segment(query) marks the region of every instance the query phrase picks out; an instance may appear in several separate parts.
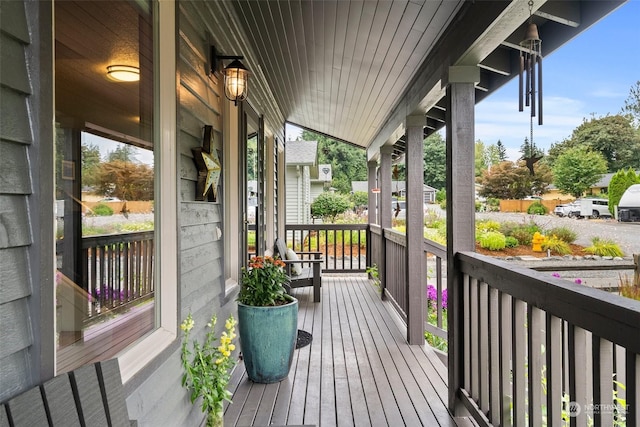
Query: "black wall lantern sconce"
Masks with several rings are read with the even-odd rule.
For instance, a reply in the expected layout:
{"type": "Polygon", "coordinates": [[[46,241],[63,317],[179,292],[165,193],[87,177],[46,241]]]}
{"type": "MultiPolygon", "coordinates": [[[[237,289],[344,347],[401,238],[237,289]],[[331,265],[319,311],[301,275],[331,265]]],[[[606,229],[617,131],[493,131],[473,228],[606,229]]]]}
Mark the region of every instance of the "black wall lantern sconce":
{"type": "Polygon", "coordinates": [[[224,75],[224,82],[225,96],[237,106],[237,103],[243,101],[247,98],[248,88],[248,79],[250,72],[240,61],[244,56],[235,56],[219,55],[214,45],[211,45],[210,50],[211,73],[213,74],[222,67],[222,60],[233,60],[230,64],[225,67],[222,71],[224,75]]]}

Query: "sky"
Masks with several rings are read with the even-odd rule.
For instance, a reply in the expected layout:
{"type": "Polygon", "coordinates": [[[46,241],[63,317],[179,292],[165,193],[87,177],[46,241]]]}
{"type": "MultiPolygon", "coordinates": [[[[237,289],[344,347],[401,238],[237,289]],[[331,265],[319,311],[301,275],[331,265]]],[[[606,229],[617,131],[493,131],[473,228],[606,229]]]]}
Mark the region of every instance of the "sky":
{"type": "MultiPolygon", "coordinates": [[[[543,126],[538,126],[535,119],[533,132],[535,145],[546,152],[551,144],[561,141],[571,136],[572,131],[586,119],[618,114],[621,110],[632,86],[640,79],[640,0],[631,0],[547,56],[544,56],[544,32],[540,32],[544,60],[543,65],[543,126]]],[[[516,160],[522,155],[519,151],[525,137],[530,138],[530,117],[526,110],[518,112],[518,79],[516,78],[476,105],[476,118],[475,137],[486,145],[495,144],[499,139],[504,144],[509,160],[516,160]]],[[[295,139],[300,131],[288,125],[287,134],[288,139],[295,139]]]]}

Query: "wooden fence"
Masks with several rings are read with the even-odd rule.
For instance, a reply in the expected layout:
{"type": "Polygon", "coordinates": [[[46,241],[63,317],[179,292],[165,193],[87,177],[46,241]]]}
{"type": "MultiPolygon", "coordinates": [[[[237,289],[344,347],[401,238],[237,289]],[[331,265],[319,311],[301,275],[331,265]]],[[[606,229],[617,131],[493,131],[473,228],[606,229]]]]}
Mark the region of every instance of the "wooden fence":
{"type": "Polygon", "coordinates": [[[507,199],[503,200],[500,200],[500,212],[526,212],[530,205],[536,202],[540,202],[547,208],[549,212],[553,212],[553,211],[557,205],[570,203],[574,200],[516,200],[507,199]]]}

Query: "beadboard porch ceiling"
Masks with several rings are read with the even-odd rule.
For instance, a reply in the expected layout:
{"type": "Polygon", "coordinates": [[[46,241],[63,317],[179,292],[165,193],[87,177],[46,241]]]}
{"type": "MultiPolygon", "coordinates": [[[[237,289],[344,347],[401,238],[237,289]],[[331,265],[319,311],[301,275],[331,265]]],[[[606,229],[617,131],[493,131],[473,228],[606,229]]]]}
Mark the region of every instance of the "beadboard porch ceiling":
{"type": "MultiPolygon", "coordinates": [[[[388,1],[327,0],[319,1],[291,0],[235,0],[223,3],[245,34],[238,46],[251,47],[252,52],[243,52],[248,66],[258,78],[264,77],[276,101],[279,112],[286,121],[369,149],[370,156],[383,144],[396,143],[396,150],[402,152],[403,120],[410,114],[425,114],[425,133],[430,133],[444,126],[446,100],[442,84],[450,65],[480,65],[482,79],[477,85],[476,97],[479,101],[517,75],[518,44],[524,33],[524,25],[529,17],[527,1],[400,0],[388,1]]],[[[533,12],[543,43],[543,55],[547,55],[620,5],[624,1],[556,1],[534,0],[533,12]]],[[[254,92],[253,99],[258,101],[268,95],[254,92]]],[[[514,109],[518,96],[514,93],[514,109]]]]}

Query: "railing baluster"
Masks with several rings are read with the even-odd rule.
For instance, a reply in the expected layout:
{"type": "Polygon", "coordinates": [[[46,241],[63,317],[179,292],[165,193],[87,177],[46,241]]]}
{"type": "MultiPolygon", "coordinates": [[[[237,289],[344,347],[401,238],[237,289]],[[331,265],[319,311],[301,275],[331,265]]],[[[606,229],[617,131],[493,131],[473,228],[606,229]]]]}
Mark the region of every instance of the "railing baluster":
{"type": "Polygon", "coordinates": [[[542,425],[542,371],[543,367],[542,360],[542,346],[543,312],[534,306],[529,306],[527,313],[528,335],[528,390],[529,426],[536,427],[542,425]]]}
{"type": "Polygon", "coordinates": [[[562,410],[562,394],[563,390],[562,377],[563,370],[562,365],[563,356],[562,321],[557,317],[547,313],[546,316],[546,345],[545,349],[546,355],[547,407],[547,421],[549,427],[559,426],[563,425],[561,418],[562,410]]]}
{"type": "Polygon", "coordinates": [[[636,427],[640,426],[640,395],[637,389],[640,384],[640,355],[628,350],[626,352],[626,409],[626,427],[636,427]]]}
{"type": "MultiPolygon", "coordinates": [[[[614,388],[613,387],[614,374],[613,365],[613,344],[609,341],[595,335],[593,335],[593,370],[594,368],[593,389],[594,403],[607,403],[612,400],[614,388]]],[[[593,413],[594,425],[607,426],[613,425],[613,411],[596,411],[593,413]]]]}
{"type": "Polygon", "coordinates": [[[472,361],[471,336],[472,327],[471,310],[472,300],[470,296],[471,295],[470,284],[470,277],[466,273],[463,277],[463,287],[462,291],[463,295],[463,313],[464,335],[463,339],[464,355],[463,359],[464,361],[464,386],[466,390],[470,392],[472,389],[472,384],[471,379],[472,375],[471,371],[472,361]]]}
{"type": "Polygon", "coordinates": [[[509,427],[513,426],[513,418],[511,412],[513,397],[513,391],[511,374],[512,356],[511,356],[513,347],[512,338],[513,311],[512,304],[512,297],[506,293],[499,292],[500,316],[500,331],[501,335],[500,346],[500,394],[502,398],[502,402],[500,414],[500,426],[509,427]]]}
{"type": "Polygon", "coordinates": [[[488,285],[483,282],[479,282],[478,297],[478,352],[479,368],[477,374],[479,385],[479,407],[486,415],[489,411],[489,320],[488,318],[489,314],[488,285]]]}
{"type": "Polygon", "coordinates": [[[500,318],[499,293],[494,287],[489,287],[489,328],[489,391],[490,395],[489,412],[489,418],[494,425],[498,425],[500,422],[501,397],[500,392],[500,343],[501,339],[500,328],[500,318]]]}
{"type": "Polygon", "coordinates": [[[570,401],[576,403],[575,410],[570,407],[570,426],[582,426],[587,424],[587,417],[586,412],[578,409],[583,407],[587,402],[586,357],[586,348],[587,336],[586,331],[574,325],[570,324],[568,337],[569,341],[569,389],[570,401]]]}
{"type": "Polygon", "coordinates": [[[513,356],[512,366],[513,376],[513,417],[515,426],[522,426],[526,425],[525,416],[527,412],[526,401],[526,352],[527,332],[525,323],[527,306],[522,300],[515,299],[512,303],[512,334],[513,356]]]}

